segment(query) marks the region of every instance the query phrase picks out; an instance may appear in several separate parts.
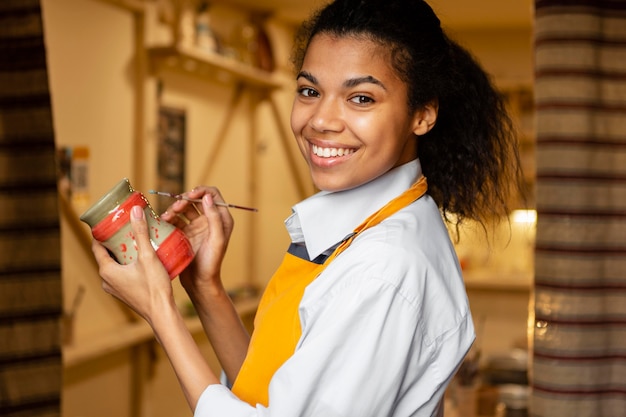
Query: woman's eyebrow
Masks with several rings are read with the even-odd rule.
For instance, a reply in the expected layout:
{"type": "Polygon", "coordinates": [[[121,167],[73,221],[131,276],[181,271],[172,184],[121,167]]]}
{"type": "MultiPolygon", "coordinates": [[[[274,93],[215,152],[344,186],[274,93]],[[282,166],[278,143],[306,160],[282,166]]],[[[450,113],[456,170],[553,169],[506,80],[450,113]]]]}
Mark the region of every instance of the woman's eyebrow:
{"type": "MultiPolygon", "coordinates": [[[[371,75],[369,76],[358,77],[346,80],[343,84],[345,88],[352,88],[361,84],[369,83],[377,85],[386,90],[385,86],[381,81],[371,75]]],[[[302,78],[306,79],[313,84],[318,85],[318,79],[310,73],[306,71],[302,71],[297,75],[296,79],[302,78]]]]}
{"type": "Polygon", "coordinates": [[[361,84],[368,83],[377,85],[386,90],[386,89],[384,85],[381,81],[376,78],[372,76],[362,76],[364,77],[360,77],[349,79],[347,80],[343,83],[346,88],[351,88],[357,86],[361,84]]]}
{"type": "Polygon", "coordinates": [[[313,75],[306,71],[303,71],[299,72],[296,78],[296,80],[302,77],[306,79],[313,84],[317,85],[318,84],[318,80],[313,75]]]}

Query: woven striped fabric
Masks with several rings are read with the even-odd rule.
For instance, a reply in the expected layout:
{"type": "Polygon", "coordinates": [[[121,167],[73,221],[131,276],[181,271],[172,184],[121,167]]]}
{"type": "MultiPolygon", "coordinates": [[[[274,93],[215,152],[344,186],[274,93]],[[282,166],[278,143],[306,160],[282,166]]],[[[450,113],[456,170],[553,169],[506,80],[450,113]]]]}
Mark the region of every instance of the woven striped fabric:
{"type": "Polygon", "coordinates": [[[536,0],[535,45],[535,95],[537,114],[537,206],[538,212],[535,277],[531,415],[539,417],[626,417],[626,0],[536,0]]]}
{"type": "Polygon", "coordinates": [[[60,258],[60,235],[55,166],[55,149],[41,12],[39,0],[2,0],[0,4],[0,415],[5,417],[32,416],[60,416],[60,401],[62,369],[59,328],[62,300],[60,258]]]}

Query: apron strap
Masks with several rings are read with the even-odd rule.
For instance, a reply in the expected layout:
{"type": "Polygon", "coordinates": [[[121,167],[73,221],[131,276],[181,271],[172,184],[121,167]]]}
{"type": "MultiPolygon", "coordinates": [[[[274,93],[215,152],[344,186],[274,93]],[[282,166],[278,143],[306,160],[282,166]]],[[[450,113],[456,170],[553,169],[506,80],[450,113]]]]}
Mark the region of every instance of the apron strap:
{"type": "Polygon", "coordinates": [[[426,177],[422,176],[408,189],[402,194],[388,203],[379,210],[370,216],[349,235],[344,240],[330,256],[325,263],[329,263],[347,248],[360,232],[376,225],[412,203],[422,197],[427,192],[427,184],[426,177]]]}

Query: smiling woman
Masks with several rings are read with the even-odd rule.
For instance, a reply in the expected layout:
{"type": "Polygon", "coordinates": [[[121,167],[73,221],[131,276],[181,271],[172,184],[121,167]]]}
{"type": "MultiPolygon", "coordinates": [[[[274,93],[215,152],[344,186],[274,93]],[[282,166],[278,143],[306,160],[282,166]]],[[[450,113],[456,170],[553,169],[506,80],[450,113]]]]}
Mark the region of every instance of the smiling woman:
{"type": "MultiPolygon", "coordinates": [[[[287,220],[289,233],[282,236],[274,230],[280,228],[294,201],[304,200],[284,160],[286,147],[290,154],[299,155],[290,137],[281,142],[272,120],[266,117],[267,101],[278,98],[280,117],[288,114],[294,98],[305,111],[323,102],[311,124],[303,123],[303,139],[324,140],[307,148],[307,157],[322,167],[325,161],[338,169],[358,161],[364,147],[358,142],[376,140],[358,121],[382,109],[407,81],[398,75],[402,85],[389,89],[396,82],[379,59],[393,52],[367,43],[356,44],[354,51],[368,53],[367,66],[350,74],[340,73],[342,80],[327,77],[328,68],[312,64],[299,70],[303,85],[295,98],[291,72],[289,88],[279,88],[287,75],[287,52],[279,47],[275,73],[231,71],[230,66],[216,75],[205,71],[218,69],[226,57],[181,50],[161,43],[159,51],[168,51],[181,65],[175,69],[163,59],[154,73],[145,74],[147,99],[142,95],[134,97],[132,83],[139,78],[129,77],[131,66],[144,56],[142,48],[136,56],[133,48],[165,39],[151,7],[162,2],[145,2],[147,13],[130,13],[116,4],[141,4],[139,0],[48,0],[51,18],[47,25],[59,140],[90,145],[93,196],[112,179],[137,170],[145,173],[143,191],[158,186],[149,172],[156,169],[154,148],[149,144],[140,161],[126,161],[114,166],[108,161],[121,155],[133,155],[119,150],[129,149],[136,133],[147,144],[152,143],[145,135],[156,130],[151,112],[157,96],[150,84],[158,84],[159,103],[187,110],[189,149],[185,158],[188,177],[220,183],[226,201],[248,203],[260,209],[258,223],[237,210],[230,210],[239,227],[229,245],[229,254],[219,272],[227,290],[248,282],[263,287],[283,254],[290,238],[294,242],[285,258],[306,259],[305,265],[330,259],[320,278],[307,283],[305,276],[297,280],[307,288],[286,310],[267,311],[268,327],[285,329],[284,324],[300,324],[285,331],[288,340],[279,344],[270,337],[272,349],[278,346],[288,355],[270,374],[268,382],[251,387],[266,392],[250,394],[244,381],[256,380],[254,360],[243,366],[247,343],[245,332],[241,338],[228,338],[222,352],[241,352],[234,359],[221,355],[224,366],[211,366],[216,377],[223,368],[237,386],[230,393],[216,383],[209,387],[203,381],[192,386],[206,394],[204,405],[226,415],[237,415],[228,406],[251,413],[266,411],[293,416],[299,412],[287,408],[310,404],[321,408],[302,410],[302,414],[341,415],[342,404],[356,404],[382,416],[388,398],[400,398],[397,381],[387,373],[392,367],[381,368],[377,364],[389,364],[388,357],[407,358],[422,347],[396,335],[413,335],[432,316],[447,317],[445,308],[432,313],[430,307],[441,308],[447,299],[462,312],[465,306],[462,283],[433,198],[426,194],[393,214],[381,209],[408,191],[415,199],[425,183],[417,181],[426,166],[415,158],[356,188],[323,192],[293,207],[297,214],[287,220]],[[349,396],[368,397],[353,381],[393,380],[370,396],[376,404],[369,408],[349,396]],[[355,232],[357,236],[340,250],[341,254],[328,259],[333,247],[355,232]],[[258,110],[251,111],[246,99],[261,96],[264,103],[258,110]],[[342,102],[331,100],[336,91],[351,90],[342,102]],[[264,396],[272,398],[271,405],[255,407],[239,400],[264,403],[264,396]],[[134,31],[134,23],[145,18],[146,31],[134,31]],[[221,122],[228,118],[234,127],[227,135],[221,122]],[[296,392],[321,400],[297,401],[296,392]],[[192,74],[186,68],[191,60],[200,64],[192,74]],[[148,111],[135,120],[136,104],[148,111]],[[379,211],[389,217],[375,225],[379,211]],[[442,302],[438,307],[426,302],[432,298],[442,302]],[[213,158],[219,148],[225,158],[213,158]],[[258,229],[252,237],[244,231],[258,229]],[[343,113],[333,110],[340,103],[343,113]],[[149,38],[136,39],[137,32],[149,38]]],[[[187,405],[161,348],[152,356],[151,329],[141,323],[128,324],[117,302],[101,292],[95,270],[72,240],[62,248],[71,261],[63,264],[70,301],[78,283],[85,284],[89,301],[82,305],[76,321],[75,345],[66,347],[65,412],[70,415],[121,416],[153,413],[152,417],[180,414],[187,405]],[[99,355],[115,341],[115,354],[99,355]],[[131,396],[145,384],[150,388],[131,396]]],[[[221,199],[210,186],[185,193],[205,216],[192,217],[199,227],[223,214],[219,226],[209,228],[213,237],[203,247],[201,238],[195,239],[196,263],[174,284],[179,301],[187,301],[183,290],[175,286],[184,281],[198,307],[195,311],[208,323],[224,324],[211,333],[216,348],[221,342],[214,335],[227,335],[238,326],[234,321],[221,320],[220,313],[229,307],[228,297],[221,297],[221,283],[199,281],[205,261],[219,259],[220,251],[210,252],[220,230],[229,235],[231,224],[221,199]],[[218,256],[198,257],[198,252],[218,256]]],[[[396,130],[415,136],[411,129],[412,116],[420,107],[411,107],[407,98],[397,109],[408,110],[389,119],[396,130]]],[[[273,18],[266,22],[273,39],[288,45],[292,34],[273,18]]],[[[473,332],[468,324],[459,343],[445,344],[450,359],[460,357],[473,332]]],[[[211,1],[212,24],[229,24],[234,12],[211,1]]],[[[433,377],[418,381],[426,385],[418,394],[405,397],[424,401],[423,415],[439,405],[430,404],[420,395],[438,388],[433,377]]],[[[386,168],[377,161],[370,171],[349,172],[344,182],[375,175],[386,168]]],[[[394,367],[411,380],[428,362],[421,356],[414,367],[394,367]]],[[[189,337],[172,337],[169,333],[157,340],[190,347],[189,337]]],[[[171,215],[194,208],[184,202],[172,204],[171,215]]],[[[280,280],[273,280],[264,306],[271,302],[272,289],[282,289],[280,280]]],[[[388,154],[386,148],[379,152],[386,160],[389,155],[405,156],[401,147],[388,154]]],[[[172,354],[173,360],[199,358],[193,354],[172,354]]],[[[434,129],[446,107],[438,102],[434,129]]],[[[193,334],[203,332],[198,319],[194,318],[193,334]]],[[[295,171],[304,175],[309,172],[304,162],[295,171]]],[[[261,364],[274,357],[273,350],[261,357],[261,364]]],[[[237,10],[235,18],[247,18],[247,11],[237,10]]],[[[445,26],[450,26],[449,13],[441,14],[445,26]]],[[[252,353],[265,336],[257,334],[252,353]]],[[[161,311],[176,314],[169,303],[161,311]]],[[[491,47],[500,36],[487,36],[491,47]]],[[[338,37],[335,46],[353,39],[338,37]]],[[[394,147],[403,139],[389,136],[394,147]]],[[[428,174],[428,187],[438,183],[428,174]]],[[[160,283],[158,269],[150,276],[160,283]]],[[[211,352],[205,341],[200,352],[211,352]]],[[[333,66],[334,56],[328,56],[327,66],[333,66]]],[[[396,410],[417,408],[411,403],[396,410]]],[[[190,234],[208,229],[186,229],[190,234]]],[[[176,368],[204,370],[203,366],[176,368]]],[[[302,9],[302,2],[287,3],[302,9]]],[[[113,280],[119,271],[104,276],[113,280]]],[[[160,318],[152,322],[162,329],[160,318]]],[[[195,407],[201,416],[204,407],[195,407]]],[[[169,287],[159,294],[169,295],[169,287]]]]}
{"type": "Polygon", "coordinates": [[[131,209],[131,224],[138,248],[137,262],[119,266],[97,241],[92,245],[105,291],[124,302],[149,323],[176,373],[186,399],[196,416],[220,415],[239,416],[434,416],[442,414],[444,392],[476,336],[458,261],[441,213],[448,219],[483,219],[507,211],[508,183],[520,173],[514,137],[504,103],[485,72],[466,50],[448,37],[430,6],[422,1],[390,0],[337,0],[320,9],[303,28],[294,55],[296,86],[290,125],[313,181],[322,191],[294,205],[285,223],[292,243],[261,297],[251,337],[245,330],[222,282],[222,265],[235,223],[217,187],[200,185],[183,194],[160,217],[184,231],[193,248],[194,259],[178,280],[189,296],[223,369],[222,382],[208,365],[176,306],[172,285],[151,244],[144,212],[137,207],[131,209]]]}

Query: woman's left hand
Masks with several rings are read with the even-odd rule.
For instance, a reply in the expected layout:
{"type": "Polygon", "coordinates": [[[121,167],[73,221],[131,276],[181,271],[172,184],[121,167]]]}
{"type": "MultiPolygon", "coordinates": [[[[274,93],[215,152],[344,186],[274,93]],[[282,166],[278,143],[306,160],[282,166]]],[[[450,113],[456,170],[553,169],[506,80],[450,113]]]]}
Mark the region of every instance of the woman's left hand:
{"type": "Polygon", "coordinates": [[[193,293],[219,293],[224,289],[221,280],[221,267],[234,226],[234,220],[227,208],[215,206],[214,201],[222,202],[224,201],[217,187],[199,186],[184,195],[191,199],[201,199],[201,205],[183,199],[175,202],[161,215],[162,219],[183,230],[192,245],[195,254],[194,260],[180,275],[181,283],[193,300],[197,299],[193,293]]]}
{"type": "Polygon", "coordinates": [[[144,212],[138,205],[131,209],[130,222],[136,242],[138,255],[136,261],[127,265],[120,265],[112,258],[104,246],[95,239],[92,244],[92,249],[99,267],[99,274],[102,278],[102,287],[104,291],[114,296],[126,304],[143,318],[150,322],[155,309],[161,309],[166,305],[175,306],[170,278],[165,268],[160,261],[150,242],[148,227],[144,212]]]}

